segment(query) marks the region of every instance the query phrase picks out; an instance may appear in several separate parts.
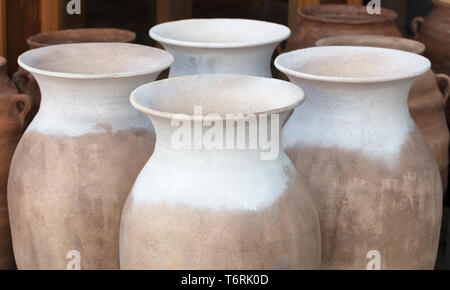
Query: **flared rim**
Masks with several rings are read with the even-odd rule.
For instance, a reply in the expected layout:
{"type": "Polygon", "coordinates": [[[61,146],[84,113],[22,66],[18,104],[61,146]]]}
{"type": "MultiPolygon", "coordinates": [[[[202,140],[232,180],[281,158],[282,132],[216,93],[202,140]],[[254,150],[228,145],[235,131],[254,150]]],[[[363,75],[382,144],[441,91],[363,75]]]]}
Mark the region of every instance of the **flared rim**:
{"type": "Polygon", "coordinates": [[[151,28],[149,33],[151,38],[163,44],[178,46],[201,48],[240,48],[260,46],[282,42],[291,36],[291,30],[287,27],[283,25],[264,21],[256,20],[233,18],[212,18],[210,19],[192,19],[173,21],[160,24],[151,28]],[[198,33],[198,31],[190,30],[189,24],[199,24],[204,25],[210,29],[210,31],[214,31],[214,25],[223,25],[228,23],[226,22],[236,25],[241,25],[243,29],[231,31],[234,33],[239,33],[250,25],[258,25],[261,29],[266,28],[276,31],[273,35],[253,40],[219,42],[191,41],[168,36],[163,30],[173,27],[179,31],[183,31],[184,35],[188,33],[198,33]]]}
{"type": "MultiPolygon", "coordinates": [[[[153,106],[145,105],[143,99],[152,101],[152,94],[157,94],[158,91],[164,91],[164,101],[173,105],[182,94],[184,100],[191,96],[195,98],[199,95],[192,89],[186,88],[191,84],[200,84],[205,87],[202,91],[207,91],[209,86],[212,95],[218,86],[225,84],[240,84],[244,87],[243,92],[250,92],[249,88],[254,84],[264,84],[267,88],[271,88],[275,92],[271,98],[272,101],[278,101],[282,104],[270,108],[258,110],[256,109],[249,112],[244,110],[240,112],[235,111],[222,113],[216,112],[209,112],[220,116],[220,118],[207,118],[211,121],[236,120],[248,120],[247,114],[277,114],[293,110],[304,102],[306,98],[304,91],[300,87],[285,81],[275,79],[244,75],[216,74],[211,75],[197,75],[185,76],[167,79],[154,82],[141,86],[132,92],[130,98],[131,104],[138,110],[150,116],[154,116],[166,119],[170,119],[203,120],[203,116],[199,116],[186,112],[170,112],[167,110],[158,109],[153,106]],[[167,87],[175,91],[168,92],[167,87]],[[285,100],[280,99],[285,98],[285,100]]],[[[245,98],[236,98],[238,106],[240,99],[243,103],[248,100],[245,98]]],[[[215,100],[210,99],[211,102],[219,102],[218,98],[215,100]]],[[[204,104],[190,103],[195,106],[204,104]]],[[[187,106],[183,106],[183,110],[188,109],[187,106]]],[[[247,93],[256,98],[253,93],[247,93]]]]}
{"type": "Polygon", "coordinates": [[[275,62],[276,68],[286,75],[308,80],[341,83],[376,83],[414,78],[419,76],[430,70],[431,66],[431,62],[426,58],[420,55],[408,52],[392,49],[372,47],[350,46],[323,46],[321,47],[314,47],[292,51],[278,56],[275,62]],[[365,76],[357,77],[337,76],[320,74],[299,70],[296,66],[307,60],[316,61],[320,60],[327,64],[327,58],[340,58],[345,57],[345,64],[351,67],[359,66],[364,68],[364,64],[352,64],[351,62],[356,56],[365,57],[377,56],[383,58],[386,64],[393,64],[395,62],[393,66],[400,69],[396,71],[391,71],[382,76],[365,76]],[[403,70],[401,68],[409,68],[403,70]]]}
{"type": "Polygon", "coordinates": [[[27,43],[30,48],[37,48],[55,45],[75,43],[109,42],[130,43],[136,40],[136,33],[125,29],[107,28],[83,28],[81,29],[73,29],[59,30],[40,33],[32,36],[27,39],[27,43]],[[53,39],[53,41],[49,41],[49,39],[53,39]]]}
{"type": "MultiPolygon", "coordinates": [[[[174,60],[173,56],[164,50],[142,45],[126,43],[105,43],[90,43],[68,44],[56,45],[39,48],[28,51],[19,56],[18,63],[22,68],[34,74],[60,78],[75,79],[94,79],[121,78],[153,74],[164,70],[170,67],[174,60]],[[150,65],[146,66],[145,64],[121,71],[116,71],[89,73],[72,72],[68,69],[61,70],[44,68],[51,62],[58,64],[58,59],[56,55],[68,56],[60,60],[66,60],[77,56],[82,61],[86,61],[86,64],[95,59],[89,58],[82,58],[90,55],[93,52],[102,51],[116,51],[121,53],[122,58],[126,61],[127,59],[137,61],[138,59],[147,61],[150,65]]],[[[118,56],[111,53],[111,55],[105,56],[100,56],[105,63],[113,62],[118,56]]],[[[124,62],[122,66],[127,66],[124,62]]]]}
{"type": "Polygon", "coordinates": [[[398,14],[394,11],[386,8],[381,8],[381,15],[368,15],[366,6],[360,5],[332,4],[323,4],[321,5],[306,6],[297,10],[297,14],[301,17],[308,20],[316,22],[324,23],[347,24],[373,24],[394,21],[398,18],[398,14]],[[340,11],[343,13],[341,14],[334,14],[332,18],[327,10],[340,11]],[[358,18],[351,18],[352,15],[358,16],[358,18]]]}
{"type": "Polygon", "coordinates": [[[320,39],[314,44],[319,47],[326,46],[356,46],[377,47],[382,48],[395,49],[409,52],[421,55],[425,52],[426,46],[422,43],[418,41],[400,37],[385,36],[371,35],[359,35],[356,37],[353,35],[342,35],[338,36],[334,36],[320,39]]]}

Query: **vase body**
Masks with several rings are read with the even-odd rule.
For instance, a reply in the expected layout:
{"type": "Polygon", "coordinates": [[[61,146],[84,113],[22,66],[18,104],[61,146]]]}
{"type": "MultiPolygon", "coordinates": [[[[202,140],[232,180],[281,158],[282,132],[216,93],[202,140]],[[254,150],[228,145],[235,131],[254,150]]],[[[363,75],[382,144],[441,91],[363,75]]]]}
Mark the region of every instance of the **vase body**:
{"type": "MultiPolygon", "coordinates": [[[[171,119],[149,113],[157,132],[157,143],[154,154],[139,176],[125,205],[121,225],[121,269],[164,269],[191,270],[234,269],[238,270],[265,269],[318,269],[320,262],[320,233],[316,212],[308,190],[292,163],[283,151],[271,160],[261,160],[260,150],[205,150],[173,149],[171,138],[176,127],[170,126],[171,119]]],[[[243,76],[229,76],[221,75],[216,78],[179,78],[169,84],[171,89],[163,84],[159,87],[145,86],[137,90],[132,97],[137,104],[145,104],[149,93],[153,96],[160,94],[171,100],[174,112],[180,112],[181,102],[185,102],[184,109],[186,113],[192,104],[203,105],[212,113],[215,107],[220,113],[232,113],[234,104],[241,106],[245,103],[245,95],[256,100],[249,90],[244,94],[235,88],[248,86],[261,85],[267,89],[265,93],[286,100],[286,86],[277,81],[243,76]],[[171,94],[177,91],[186,92],[182,99],[171,94]],[[237,94],[227,95],[222,88],[227,87],[237,94]],[[215,99],[204,99],[205,95],[215,96],[215,99]],[[279,95],[275,94],[274,87],[280,88],[279,95]],[[197,88],[201,98],[195,100],[197,88]],[[223,107],[216,106],[213,102],[221,103],[223,107]],[[229,96],[234,103],[230,108],[229,96]]],[[[287,108],[277,113],[280,122],[274,126],[279,129],[288,115],[287,108]]],[[[294,89],[287,94],[304,98],[294,89]]],[[[192,121],[193,126],[202,126],[200,121],[192,121]]],[[[256,87],[254,91],[264,92],[256,87]]],[[[297,106],[289,103],[290,108],[297,106]]]]}
{"type": "MultiPolygon", "coordinates": [[[[278,62],[278,67],[282,68],[302,57],[306,63],[313,54],[326,63],[320,69],[339,75],[356,75],[350,78],[319,76],[311,79],[303,74],[288,74],[292,82],[302,86],[309,97],[302,108],[296,110],[290,121],[286,124],[283,143],[289,156],[302,174],[311,190],[318,209],[322,236],[322,269],[350,269],[354,270],[377,269],[433,269],[436,261],[442,214],[442,186],[437,164],[422,134],[410,115],[407,104],[407,97],[415,78],[429,68],[422,57],[413,54],[375,48],[323,47],[325,55],[337,53],[344,57],[341,62],[335,58],[320,58],[320,51],[314,51],[310,55],[294,52],[278,62]],[[399,73],[387,68],[400,67],[409,62],[417,70],[413,73],[406,71],[399,73]],[[365,62],[364,69],[356,71],[354,61],[361,61],[359,55],[362,51],[363,61],[376,57],[375,62],[365,62]],[[365,78],[359,74],[370,74],[370,78],[365,78]],[[378,66],[377,72],[370,67],[378,66]]],[[[316,66],[310,63],[309,71],[316,66]]]]}
{"type": "MultiPolygon", "coordinates": [[[[131,31],[121,29],[105,28],[86,28],[82,29],[74,29],[60,30],[42,33],[32,36],[27,39],[27,43],[30,49],[34,49],[54,45],[77,43],[104,42],[131,43],[136,39],[136,34],[131,31]]],[[[27,118],[26,127],[30,124],[39,110],[41,99],[41,94],[38,83],[37,83],[32,74],[20,67],[19,67],[17,72],[15,72],[12,79],[20,93],[29,95],[33,97],[34,106],[27,118]]]]}
{"type": "Polygon", "coordinates": [[[444,73],[450,76],[450,56],[449,52],[450,48],[450,3],[445,3],[438,0],[433,0],[434,7],[426,18],[420,17],[413,19],[412,24],[413,31],[416,33],[416,38],[425,44],[427,48],[425,55],[427,57],[431,60],[433,70],[437,73],[444,73]],[[420,23],[423,26],[419,29],[418,24],[420,23]]]}
{"type": "Polygon", "coordinates": [[[27,96],[18,94],[17,90],[12,83],[6,74],[6,60],[0,57],[0,140],[1,147],[0,154],[0,270],[10,270],[15,269],[15,263],[13,253],[7,203],[7,183],[11,161],[16,147],[22,135],[24,128],[23,129],[24,120],[31,107],[31,99],[27,96]]]}
{"type": "MultiPolygon", "coordinates": [[[[415,81],[409,94],[408,102],[411,115],[418,126],[424,135],[438,163],[443,187],[443,193],[447,192],[448,182],[449,152],[449,132],[447,124],[445,109],[448,96],[444,96],[443,92],[439,89],[434,72],[430,70],[415,81]]],[[[340,46],[348,45],[353,46],[366,46],[396,49],[419,54],[423,54],[425,50],[425,46],[419,42],[403,38],[383,36],[378,36],[364,35],[356,37],[349,35],[340,36],[325,38],[320,40],[315,44],[318,46],[331,46],[335,45],[340,46]]]]}
{"type": "Polygon", "coordinates": [[[395,22],[398,16],[395,12],[388,9],[383,8],[381,14],[369,15],[366,10],[366,6],[344,5],[329,5],[309,6],[299,9],[298,13],[301,19],[294,30],[287,44],[287,51],[315,46],[316,41],[323,38],[339,35],[346,35],[350,34],[357,35],[365,35],[363,34],[394,36],[401,37],[402,35],[395,22]]]}
{"type": "Polygon", "coordinates": [[[174,57],[175,61],[169,73],[169,77],[203,74],[237,74],[272,77],[271,62],[273,54],[277,46],[290,35],[290,31],[287,27],[277,24],[262,21],[238,19],[191,19],[160,24],[150,29],[150,36],[164,46],[174,57]]]}
{"type": "Polygon", "coordinates": [[[128,193],[137,175],[153,151],[155,139],[153,129],[145,116],[135,112],[128,102],[130,92],[138,86],[154,80],[160,72],[168,66],[162,66],[155,71],[146,71],[144,67],[159,58],[164,58],[166,53],[160,50],[128,44],[79,44],[48,47],[30,51],[19,58],[19,63],[33,73],[42,91],[42,106],[21,140],[14,155],[8,187],[8,198],[13,241],[18,269],[77,269],[88,270],[119,269],[119,228],[121,212],[128,193]],[[147,63],[130,66],[128,62],[134,63],[136,59],[147,63]],[[47,58],[57,54],[60,58],[47,58]],[[43,68],[50,68],[50,72],[44,71],[43,68]],[[58,65],[63,59],[64,65],[58,65]],[[39,65],[47,62],[46,66],[39,65]]]}

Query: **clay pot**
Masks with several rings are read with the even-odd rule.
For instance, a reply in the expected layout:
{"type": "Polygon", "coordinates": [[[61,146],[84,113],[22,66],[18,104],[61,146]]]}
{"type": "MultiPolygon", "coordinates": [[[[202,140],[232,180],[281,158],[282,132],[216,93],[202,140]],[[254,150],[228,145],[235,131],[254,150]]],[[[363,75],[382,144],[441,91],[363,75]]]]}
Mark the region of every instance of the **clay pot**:
{"type": "Polygon", "coordinates": [[[30,37],[26,41],[31,50],[32,49],[54,45],[76,43],[108,42],[123,43],[130,43],[136,40],[136,34],[133,32],[128,30],[108,28],[85,28],[81,29],[75,29],[61,30],[41,33],[30,37]]]}
{"type": "Polygon", "coordinates": [[[450,3],[446,3],[437,0],[433,0],[434,6],[427,18],[419,17],[414,18],[411,25],[417,39],[426,45],[427,49],[425,56],[431,59],[433,70],[439,73],[444,73],[450,76],[450,3]],[[419,24],[423,27],[419,33],[419,24]]]}
{"type": "Polygon", "coordinates": [[[119,223],[123,205],[135,179],[152,152],[155,140],[154,132],[147,117],[135,111],[129,103],[129,95],[136,87],[154,80],[160,72],[169,67],[173,59],[167,52],[159,49],[133,44],[104,43],[51,46],[28,51],[19,57],[19,65],[33,74],[42,90],[42,104],[39,112],[19,143],[12,162],[8,186],[8,197],[13,243],[18,269],[119,269],[119,223]]]}
{"type": "Polygon", "coordinates": [[[402,35],[395,22],[398,17],[397,13],[391,10],[382,8],[381,14],[368,15],[366,6],[338,4],[336,5],[329,5],[307,6],[298,10],[298,14],[301,19],[288,42],[287,47],[287,51],[309,47],[314,47],[317,40],[327,37],[339,35],[365,35],[363,34],[377,35],[396,36],[401,37],[402,35]]]}
{"type": "Polygon", "coordinates": [[[302,103],[305,97],[303,91],[287,82],[249,76],[217,75],[183,77],[161,81],[138,88],[131,96],[132,104],[151,118],[157,133],[157,144],[154,154],[137,179],[124,208],[121,226],[121,269],[229,269],[318,269],[320,265],[320,231],[316,212],[309,191],[284,151],[279,147],[281,126],[293,109],[302,103]],[[263,124],[272,132],[271,149],[248,145],[256,141],[257,129],[263,131],[263,124]],[[211,127],[214,122],[216,130],[211,136],[211,127]],[[243,145],[240,149],[234,148],[241,140],[243,145]],[[184,129],[181,139],[176,137],[184,129]],[[263,121],[262,116],[270,115],[263,121]],[[218,127],[226,128],[226,133],[218,127]],[[182,139],[184,144],[176,144],[182,139]]]}
{"type": "Polygon", "coordinates": [[[32,102],[30,97],[26,95],[19,95],[16,89],[6,74],[6,59],[0,56],[0,142],[1,146],[0,155],[0,270],[8,270],[15,269],[15,265],[12,247],[12,244],[7,205],[7,183],[10,164],[16,147],[23,132],[24,121],[32,106],[32,102]]]}
{"type": "Polygon", "coordinates": [[[442,215],[442,187],[438,165],[423,135],[411,117],[407,105],[408,94],[415,80],[430,69],[430,62],[422,56],[403,51],[380,48],[364,47],[333,46],[309,48],[288,53],[277,58],[276,66],[296,84],[302,87],[309,97],[303,106],[297,109],[286,125],[283,140],[287,153],[306,180],[318,208],[322,237],[322,269],[433,269],[436,261],[442,215]]]}
{"type": "MultiPolygon", "coordinates": [[[[121,43],[132,42],[136,39],[136,35],[134,32],[126,30],[109,28],[87,28],[83,29],[75,29],[61,30],[41,33],[33,36],[27,39],[27,43],[30,49],[34,49],[54,45],[75,43],[104,42],[114,42],[121,43]]],[[[32,74],[19,67],[18,71],[13,76],[12,80],[21,93],[33,96],[35,105],[27,118],[27,127],[31,122],[37,113],[38,112],[41,100],[41,93],[38,85],[32,74]]]]}
{"type": "MultiPolygon", "coordinates": [[[[424,135],[439,165],[443,187],[443,191],[447,193],[449,158],[449,132],[447,124],[445,110],[448,94],[445,97],[437,85],[436,77],[445,78],[441,76],[436,76],[431,69],[416,80],[409,94],[409,106],[410,112],[414,120],[424,135]]],[[[368,35],[355,37],[350,35],[327,38],[320,40],[315,44],[318,46],[364,46],[388,48],[401,50],[419,54],[423,54],[425,50],[425,46],[419,42],[403,38],[380,36],[372,36],[368,35]]],[[[450,81],[448,84],[450,88],[450,81]]]]}
{"type": "Polygon", "coordinates": [[[290,36],[290,29],[282,25],[262,21],[241,19],[191,19],[164,23],[153,27],[150,31],[150,37],[162,44],[167,51],[174,55],[175,61],[168,77],[173,77],[198,74],[216,74],[227,73],[271,77],[271,60],[276,47],[290,36]]]}

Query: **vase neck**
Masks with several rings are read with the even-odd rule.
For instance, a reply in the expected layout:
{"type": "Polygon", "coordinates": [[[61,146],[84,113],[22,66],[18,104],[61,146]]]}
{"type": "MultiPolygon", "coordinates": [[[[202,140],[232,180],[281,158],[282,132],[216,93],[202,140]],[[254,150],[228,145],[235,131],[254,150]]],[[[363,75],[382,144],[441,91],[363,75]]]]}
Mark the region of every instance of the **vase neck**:
{"type": "Polygon", "coordinates": [[[152,77],[142,76],[118,79],[68,79],[43,76],[36,76],[42,95],[42,100],[39,112],[29,129],[55,135],[65,135],[76,136],[101,132],[106,132],[126,130],[134,128],[147,130],[151,128],[150,122],[146,116],[135,110],[129,102],[129,96],[134,89],[147,82],[153,81],[152,77]]]}
{"type": "Polygon", "coordinates": [[[280,154],[284,154],[281,148],[281,132],[282,126],[289,115],[289,111],[281,113],[264,115],[244,115],[255,117],[245,120],[222,120],[210,121],[206,118],[202,120],[184,120],[172,119],[154,116],[150,116],[155,127],[157,139],[156,151],[169,152],[176,154],[179,152],[199,158],[209,158],[211,152],[218,156],[238,159],[243,157],[254,160],[275,160],[279,158],[280,154]]]}
{"type": "Polygon", "coordinates": [[[343,149],[364,151],[382,158],[392,155],[396,155],[409,137],[410,133],[416,126],[410,115],[407,102],[408,94],[414,80],[404,80],[400,81],[373,84],[339,84],[302,81],[298,82],[304,89],[307,95],[307,100],[304,105],[297,109],[287,126],[286,131],[290,134],[284,136],[283,140],[288,147],[299,142],[307,146],[316,145],[327,147],[337,147],[343,149]]]}

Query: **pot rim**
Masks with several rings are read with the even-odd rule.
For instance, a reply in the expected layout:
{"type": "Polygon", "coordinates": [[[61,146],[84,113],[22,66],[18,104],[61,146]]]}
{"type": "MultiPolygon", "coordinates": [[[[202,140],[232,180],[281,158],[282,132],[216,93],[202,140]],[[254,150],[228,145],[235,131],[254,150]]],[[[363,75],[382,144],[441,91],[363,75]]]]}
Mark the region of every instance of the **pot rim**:
{"type": "Polygon", "coordinates": [[[450,3],[448,3],[438,0],[434,0],[432,1],[434,5],[436,5],[447,8],[450,8],[450,3]]]}
{"type": "MultiPolygon", "coordinates": [[[[42,39],[48,36],[60,36],[65,34],[68,32],[85,32],[90,33],[94,32],[103,33],[106,35],[116,32],[120,33],[124,37],[119,41],[113,41],[120,43],[128,43],[132,42],[136,40],[136,33],[132,31],[123,29],[111,28],[82,28],[78,29],[71,29],[59,30],[47,32],[43,32],[29,37],[26,41],[29,47],[34,47],[38,48],[47,46],[65,44],[70,44],[68,43],[58,43],[52,44],[43,42],[42,39]]],[[[76,43],[93,43],[91,42],[73,42],[76,43]]],[[[112,40],[108,40],[110,41],[105,42],[112,42],[112,40]]],[[[71,38],[67,38],[68,41],[71,38]]],[[[65,39],[64,37],[60,39],[65,39]]],[[[98,40],[94,42],[99,42],[98,40]]]]}
{"type": "MultiPolygon", "coordinates": [[[[228,121],[249,120],[251,117],[245,115],[252,114],[258,115],[265,114],[277,114],[290,111],[301,105],[306,99],[306,95],[302,88],[289,82],[276,79],[253,76],[245,75],[219,74],[212,74],[208,75],[192,75],[166,79],[146,84],[139,87],[132,92],[130,96],[130,102],[137,110],[150,116],[154,116],[166,119],[188,120],[201,121],[205,119],[205,116],[197,116],[190,113],[179,113],[169,112],[151,108],[151,106],[145,105],[138,100],[143,95],[147,98],[152,98],[150,91],[156,91],[158,87],[170,86],[174,87],[179,86],[185,89],[184,84],[189,83],[193,84],[197,83],[206,84],[216,89],[218,83],[226,81],[245,83],[247,85],[252,82],[264,82],[268,85],[273,86],[274,90],[280,92],[280,89],[284,89],[287,96],[288,92],[295,100],[281,106],[265,110],[254,110],[254,112],[229,112],[218,114],[221,118],[207,118],[208,121],[228,121]],[[226,116],[231,113],[234,116],[226,116]],[[241,114],[244,116],[236,116],[241,114]]],[[[171,97],[170,94],[164,98],[178,97],[176,92],[171,97]]],[[[192,96],[198,95],[192,91],[192,96]]],[[[280,95],[273,97],[279,99],[280,95]]],[[[185,90],[182,94],[186,94],[185,90]]]]}
{"type": "Polygon", "coordinates": [[[355,39],[355,35],[338,35],[340,36],[335,36],[323,38],[319,40],[314,45],[318,47],[331,46],[350,46],[375,47],[393,49],[409,52],[421,55],[425,52],[426,48],[425,44],[416,40],[412,40],[407,38],[399,37],[376,35],[359,35],[355,39]],[[388,44],[394,41],[398,43],[402,43],[410,49],[395,48],[391,47],[384,46],[368,45],[364,42],[376,41],[377,40],[384,40],[388,44]],[[362,40],[361,44],[356,45],[352,42],[357,42],[362,40]]]}
{"type": "MultiPolygon", "coordinates": [[[[121,78],[132,77],[157,73],[162,71],[170,67],[174,61],[174,59],[172,55],[164,50],[143,45],[127,43],[111,43],[102,42],[98,43],[84,43],[68,44],[54,45],[30,50],[19,56],[18,63],[22,68],[34,74],[52,77],[71,79],[98,79],[121,78]],[[126,53],[131,52],[131,48],[142,52],[146,51],[146,55],[149,58],[159,59],[164,58],[161,64],[157,67],[151,67],[140,70],[131,70],[123,72],[91,73],[76,73],[55,71],[46,69],[40,69],[29,62],[40,58],[42,54],[63,51],[68,48],[77,48],[77,52],[84,49],[85,52],[97,50],[100,46],[104,49],[114,47],[126,53]]],[[[132,52],[129,56],[132,57],[132,52]]]]}
{"type": "Polygon", "coordinates": [[[167,44],[177,46],[197,48],[211,48],[215,49],[226,48],[243,48],[261,46],[272,44],[279,43],[287,39],[291,34],[291,30],[287,27],[283,25],[266,21],[246,19],[236,18],[198,18],[196,19],[187,19],[162,23],[152,27],[149,32],[151,38],[163,44],[167,44]],[[163,36],[160,32],[160,30],[171,25],[180,25],[188,23],[201,22],[228,22],[244,22],[264,25],[279,29],[279,31],[274,37],[251,41],[247,41],[241,42],[237,41],[233,42],[208,42],[181,40],[163,36]]]}
{"type": "Polygon", "coordinates": [[[325,10],[323,9],[334,7],[342,9],[352,9],[359,8],[362,10],[366,11],[366,6],[362,5],[333,4],[323,4],[321,5],[316,5],[308,6],[298,9],[297,13],[300,17],[311,21],[323,23],[348,24],[369,24],[384,23],[394,21],[398,18],[398,13],[392,10],[385,8],[381,8],[382,14],[372,18],[367,13],[364,13],[365,16],[369,16],[367,19],[354,20],[344,17],[340,19],[330,19],[324,16],[327,14],[319,15],[315,15],[311,13],[315,10],[325,10]]]}
{"type": "MultiPolygon", "coordinates": [[[[338,83],[357,84],[365,83],[366,84],[387,82],[415,78],[429,71],[431,67],[431,62],[423,56],[412,53],[399,50],[373,47],[349,46],[323,46],[321,47],[314,47],[292,51],[278,56],[275,61],[275,67],[288,76],[292,76],[307,80],[338,83]],[[387,56],[392,55],[390,57],[397,60],[400,57],[408,57],[421,63],[418,68],[407,73],[400,73],[387,76],[357,77],[349,77],[329,76],[302,72],[286,66],[282,64],[283,59],[290,57],[294,57],[297,59],[306,59],[305,55],[314,55],[314,59],[318,59],[317,55],[323,52],[324,57],[337,56],[341,56],[345,54],[368,53],[387,56]],[[340,54],[336,54],[336,51],[341,52],[340,54]]],[[[406,63],[408,66],[410,63],[406,63]]]]}

